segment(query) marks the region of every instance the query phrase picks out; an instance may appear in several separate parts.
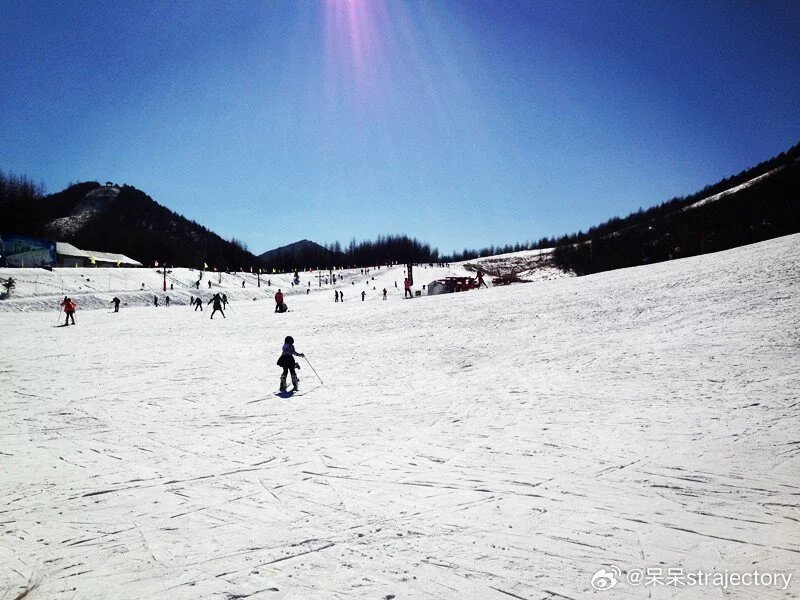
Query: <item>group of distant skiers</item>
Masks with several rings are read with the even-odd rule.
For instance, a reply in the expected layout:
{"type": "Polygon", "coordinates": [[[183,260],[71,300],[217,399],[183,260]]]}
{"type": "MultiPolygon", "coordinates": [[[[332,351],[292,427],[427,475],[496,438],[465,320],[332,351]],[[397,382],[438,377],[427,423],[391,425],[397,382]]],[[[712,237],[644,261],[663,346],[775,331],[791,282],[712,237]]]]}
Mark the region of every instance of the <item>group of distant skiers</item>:
{"type": "MultiPolygon", "coordinates": [[[[296,351],[293,336],[287,336],[282,347],[282,352],[276,364],[283,369],[280,379],[280,392],[287,392],[287,377],[291,376],[292,391],[299,391],[299,378],[296,371],[301,367],[295,361],[294,356],[305,357],[305,355],[296,351]]],[[[216,293],[207,303],[213,305],[211,320],[218,311],[226,319],[224,311],[228,304],[227,294],[216,293]]],[[[65,325],[76,324],[74,315],[77,306],[76,302],[66,295],[60,305],[66,316],[65,325]]],[[[282,290],[280,288],[274,296],[276,313],[282,313],[288,310],[282,290]]],[[[203,300],[199,297],[190,296],[190,305],[196,310],[203,311],[203,300]]],[[[411,278],[405,277],[404,282],[405,298],[413,297],[411,278]]],[[[489,287],[484,280],[482,271],[478,270],[477,275],[478,286],[489,287]]],[[[111,300],[115,313],[119,311],[121,301],[117,296],[111,300]]],[[[344,295],[342,290],[335,290],[335,302],[344,302],[344,295]]],[[[382,292],[383,300],[387,300],[387,289],[383,288],[382,292]]],[[[153,301],[154,305],[158,307],[158,296],[154,294],[153,301]]],[[[165,303],[167,307],[170,303],[170,297],[166,296],[165,303]]],[[[362,291],[361,295],[364,302],[366,295],[366,291],[362,291]]],[[[362,274],[367,274],[369,270],[362,270],[362,274]]],[[[195,286],[199,289],[199,280],[195,286]]]]}
{"type": "MultiPolygon", "coordinates": [[[[225,318],[224,310],[228,304],[227,294],[217,292],[206,304],[213,304],[211,320],[218,311],[225,318]]],[[[60,304],[67,318],[65,324],[69,324],[70,320],[75,325],[74,314],[77,306],[77,302],[66,296],[60,304]]],[[[288,308],[285,302],[283,293],[280,288],[274,296],[275,302],[275,313],[287,312],[288,308]]],[[[203,302],[200,297],[190,296],[190,305],[196,310],[203,311],[203,302]]],[[[404,282],[405,298],[413,297],[411,278],[405,277],[404,282]]],[[[488,289],[482,270],[477,270],[476,275],[479,289],[482,285],[488,289]]],[[[344,293],[340,290],[334,290],[335,302],[344,302],[344,293]]],[[[111,300],[115,313],[119,312],[120,300],[117,296],[111,300]]],[[[153,303],[156,308],[159,304],[158,295],[153,295],[153,303]]],[[[383,287],[382,294],[383,300],[387,300],[387,289],[383,287]]],[[[168,295],[165,298],[165,305],[169,307],[171,300],[168,295]]],[[[362,301],[366,299],[366,291],[361,291],[362,301]]],[[[361,269],[362,274],[368,273],[368,269],[361,269]]],[[[196,285],[199,290],[199,280],[196,285]]],[[[268,281],[269,286],[272,281],[268,281]]],[[[173,289],[172,284],[169,289],[173,289]]],[[[397,287],[397,281],[394,286],[397,287]]]]}
{"type": "MultiPolygon", "coordinates": [[[[206,304],[212,304],[213,309],[210,317],[212,320],[216,312],[220,312],[225,319],[224,309],[227,308],[228,303],[227,294],[216,292],[206,304]]],[[[199,309],[202,313],[203,309],[203,300],[199,297],[190,296],[190,306],[193,306],[195,312],[199,309]]]]}

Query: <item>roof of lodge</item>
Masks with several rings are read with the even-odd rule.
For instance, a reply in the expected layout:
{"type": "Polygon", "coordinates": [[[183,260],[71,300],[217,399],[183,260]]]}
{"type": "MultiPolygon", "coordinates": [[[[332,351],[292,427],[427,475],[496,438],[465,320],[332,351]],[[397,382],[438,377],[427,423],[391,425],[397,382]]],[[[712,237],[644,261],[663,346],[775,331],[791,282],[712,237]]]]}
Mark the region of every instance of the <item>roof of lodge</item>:
{"type": "Polygon", "coordinates": [[[109,263],[119,263],[134,266],[143,266],[141,263],[122,254],[82,250],[77,248],[71,244],[64,242],[56,242],[56,250],[58,255],[63,256],[86,258],[109,263]]]}

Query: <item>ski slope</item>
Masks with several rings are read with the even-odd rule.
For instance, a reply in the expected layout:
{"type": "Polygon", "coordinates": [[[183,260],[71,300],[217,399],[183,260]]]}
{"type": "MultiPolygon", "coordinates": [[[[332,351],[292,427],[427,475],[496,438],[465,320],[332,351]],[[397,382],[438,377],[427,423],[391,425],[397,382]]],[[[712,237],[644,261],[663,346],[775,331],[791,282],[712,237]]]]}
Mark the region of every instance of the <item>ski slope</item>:
{"type": "MultiPolygon", "coordinates": [[[[335,285],[330,278],[325,282],[328,271],[300,272],[300,285],[293,285],[293,273],[263,274],[259,278],[257,274],[246,272],[224,273],[183,268],[168,268],[166,280],[167,292],[164,291],[164,276],[159,268],[57,268],[50,271],[39,268],[0,268],[0,281],[12,277],[17,283],[10,297],[0,301],[0,312],[8,311],[17,312],[58,311],[59,303],[66,294],[78,302],[79,309],[99,309],[111,306],[111,301],[116,295],[121,299],[123,307],[152,306],[157,295],[161,306],[170,295],[171,303],[188,306],[192,297],[200,297],[205,301],[217,292],[225,294],[232,301],[272,300],[279,288],[287,297],[287,303],[293,296],[324,295],[323,301],[334,300],[334,289],[343,292],[346,300],[360,298],[361,291],[366,291],[368,300],[375,300],[385,286],[388,295],[403,297],[404,265],[392,265],[372,268],[369,275],[363,275],[360,269],[346,269],[335,271],[337,279],[335,285]],[[195,285],[199,279],[200,288],[195,285]]],[[[474,276],[474,272],[467,267],[467,263],[455,263],[448,267],[421,265],[414,268],[414,290],[427,295],[426,287],[431,281],[449,276],[474,276]]]]}
{"type": "MultiPolygon", "coordinates": [[[[343,284],[346,302],[334,304],[332,289],[310,293],[289,287],[291,313],[275,314],[269,297],[231,282],[226,320],[186,307],[124,306],[118,314],[78,306],[77,326],[57,327],[54,305],[22,290],[1,311],[0,415],[0,598],[13,598],[32,581],[39,585],[27,598],[82,599],[172,598],[376,599],[797,598],[800,590],[800,351],[800,234],[720,253],[586,277],[403,300],[401,287],[384,302],[378,294],[399,272],[373,272],[377,284],[355,272],[343,284]],[[793,576],[788,586],[632,586],[625,575],[646,567],[717,571],[767,570],[793,576]],[[275,365],[284,336],[291,334],[325,383],[301,360],[301,393],[290,398],[275,396],[280,369],[275,365]],[[592,589],[595,572],[618,567],[621,580],[608,592],[592,589]]],[[[105,308],[106,290],[78,290],[105,308]]]]}

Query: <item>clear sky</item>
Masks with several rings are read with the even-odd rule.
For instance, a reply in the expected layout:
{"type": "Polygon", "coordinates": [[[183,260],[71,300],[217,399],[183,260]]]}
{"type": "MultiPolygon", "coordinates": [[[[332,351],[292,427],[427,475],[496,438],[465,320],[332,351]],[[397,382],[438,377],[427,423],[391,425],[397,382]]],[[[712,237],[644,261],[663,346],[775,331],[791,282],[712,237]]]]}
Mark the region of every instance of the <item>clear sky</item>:
{"type": "Polygon", "coordinates": [[[800,140],[800,5],[798,1],[397,0],[77,1],[0,0],[0,168],[42,180],[51,193],[82,179],[134,184],[162,204],[229,238],[235,235],[257,253],[303,238],[323,242],[371,239],[382,233],[405,233],[435,245],[442,251],[517,242],[584,229],[603,220],[695,191],[789,148],[800,140]]]}

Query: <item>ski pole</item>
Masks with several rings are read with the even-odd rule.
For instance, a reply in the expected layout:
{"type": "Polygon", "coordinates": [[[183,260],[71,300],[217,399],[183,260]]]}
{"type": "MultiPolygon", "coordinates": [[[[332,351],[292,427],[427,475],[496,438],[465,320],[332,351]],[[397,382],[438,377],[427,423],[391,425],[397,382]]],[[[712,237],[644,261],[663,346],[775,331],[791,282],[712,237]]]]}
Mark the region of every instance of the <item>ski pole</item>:
{"type": "Polygon", "coordinates": [[[57,325],[60,324],[60,317],[63,310],[63,307],[60,307],[58,315],[57,324],[57,325]]]}
{"type": "Polygon", "coordinates": [[[309,365],[309,366],[318,378],[319,379],[321,384],[324,385],[324,382],[323,382],[311,363],[310,362],[307,357],[304,356],[305,359],[309,365]]]}

